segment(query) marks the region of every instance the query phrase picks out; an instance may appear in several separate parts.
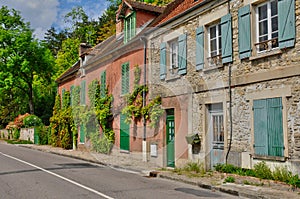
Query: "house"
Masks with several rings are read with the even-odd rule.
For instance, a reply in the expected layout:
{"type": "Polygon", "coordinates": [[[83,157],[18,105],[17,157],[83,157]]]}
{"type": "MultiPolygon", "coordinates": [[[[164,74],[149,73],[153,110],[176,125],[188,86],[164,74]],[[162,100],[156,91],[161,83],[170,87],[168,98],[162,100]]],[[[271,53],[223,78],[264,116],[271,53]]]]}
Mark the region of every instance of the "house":
{"type": "MultiPolygon", "coordinates": [[[[88,87],[92,81],[96,80],[100,81],[102,86],[107,87],[108,93],[113,95],[113,106],[112,104],[113,120],[112,127],[115,133],[115,137],[114,150],[142,159],[142,151],[146,151],[146,144],[143,145],[144,136],[143,132],[146,127],[142,121],[129,124],[125,122],[125,115],[122,114],[122,109],[126,106],[125,95],[133,91],[135,82],[134,75],[134,70],[136,67],[140,68],[141,74],[140,80],[138,83],[142,84],[147,81],[145,74],[145,67],[146,59],[145,55],[146,49],[146,44],[142,36],[144,31],[148,28],[150,23],[159,15],[163,12],[164,7],[147,4],[142,2],[127,0],[123,0],[116,14],[116,34],[92,48],[86,44],[81,44],[79,52],[80,61],[62,75],[57,81],[59,84],[59,92],[61,95],[64,90],[70,91],[72,86],[80,86],[80,104],[83,106],[89,106],[90,102],[88,95],[88,87]]],[[[79,128],[78,145],[89,147],[90,144],[85,129],[82,123],[79,128]]]]}
{"type": "Polygon", "coordinates": [[[150,162],[157,158],[163,166],[179,166],[191,160],[203,162],[207,169],[212,169],[215,164],[227,162],[245,168],[252,168],[257,162],[264,161],[271,166],[286,166],[296,173],[300,173],[300,117],[298,113],[300,105],[300,89],[299,85],[300,77],[300,41],[300,5],[298,1],[292,0],[236,0],[232,1],[218,0],[184,0],[174,2],[172,9],[168,9],[151,24],[157,28],[147,32],[148,47],[150,97],[158,95],[162,96],[162,106],[165,110],[165,114],[161,121],[161,131],[155,136],[162,139],[148,138],[149,142],[162,142],[164,147],[158,151],[157,157],[151,157],[150,162]],[[201,142],[186,142],[191,137],[199,138],[201,142]]]}

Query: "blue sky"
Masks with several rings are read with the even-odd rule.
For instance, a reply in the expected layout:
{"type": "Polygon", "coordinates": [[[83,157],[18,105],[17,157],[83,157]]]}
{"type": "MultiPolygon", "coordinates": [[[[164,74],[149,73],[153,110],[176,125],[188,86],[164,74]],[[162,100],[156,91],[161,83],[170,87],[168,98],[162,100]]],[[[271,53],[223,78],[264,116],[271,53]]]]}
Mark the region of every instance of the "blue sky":
{"type": "Polygon", "coordinates": [[[23,17],[25,22],[30,22],[31,28],[35,30],[34,33],[38,39],[43,39],[45,32],[53,26],[57,29],[63,29],[66,25],[63,18],[64,18],[65,14],[71,11],[73,7],[79,6],[83,7],[84,10],[90,19],[96,19],[101,16],[107,7],[109,2],[105,0],[0,0],[0,6],[8,6],[8,8],[13,8],[21,12],[21,16],[23,17]]]}

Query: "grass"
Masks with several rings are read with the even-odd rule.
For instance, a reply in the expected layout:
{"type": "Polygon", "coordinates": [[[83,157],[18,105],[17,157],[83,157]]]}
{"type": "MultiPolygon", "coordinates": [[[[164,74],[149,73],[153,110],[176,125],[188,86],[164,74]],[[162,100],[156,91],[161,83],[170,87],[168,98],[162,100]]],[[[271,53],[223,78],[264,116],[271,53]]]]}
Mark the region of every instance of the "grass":
{"type": "Polygon", "coordinates": [[[31,141],[23,140],[4,140],[9,144],[33,144],[31,141]]]}

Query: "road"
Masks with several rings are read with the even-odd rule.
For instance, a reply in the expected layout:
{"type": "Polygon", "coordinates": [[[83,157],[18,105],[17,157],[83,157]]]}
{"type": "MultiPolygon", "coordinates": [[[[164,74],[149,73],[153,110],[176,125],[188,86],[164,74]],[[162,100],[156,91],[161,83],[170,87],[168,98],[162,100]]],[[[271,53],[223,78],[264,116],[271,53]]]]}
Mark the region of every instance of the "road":
{"type": "Polygon", "coordinates": [[[109,167],[71,158],[34,150],[14,145],[0,143],[0,199],[16,199],[49,198],[66,199],[70,198],[74,199],[91,198],[118,198],[131,199],[136,198],[140,199],[161,198],[165,199],[208,198],[239,198],[234,196],[218,192],[214,192],[191,185],[173,181],[157,178],[150,178],[134,173],[117,170],[109,167]]]}

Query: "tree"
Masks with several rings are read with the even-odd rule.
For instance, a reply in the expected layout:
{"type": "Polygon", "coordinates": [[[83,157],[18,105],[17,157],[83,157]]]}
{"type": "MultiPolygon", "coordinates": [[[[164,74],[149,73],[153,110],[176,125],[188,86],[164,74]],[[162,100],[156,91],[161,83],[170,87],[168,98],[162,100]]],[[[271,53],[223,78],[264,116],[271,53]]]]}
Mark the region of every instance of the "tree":
{"type": "Polygon", "coordinates": [[[62,32],[57,33],[56,29],[53,27],[49,28],[45,34],[45,36],[43,42],[46,47],[51,50],[52,54],[56,57],[58,52],[62,47],[62,45],[63,41],[67,39],[69,35],[67,31],[65,30],[60,31],[62,32]]]}
{"type": "Polygon", "coordinates": [[[4,5],[0,10],[0,84],[0,92],[7,91],[11,91],[16,96],[20,98],[23,97],[22,103],[27,103],[30,114],[34,114],[34,100],[33,85],[35,80],[40,79],[45,83],[50,83],[53,72],[54,59],[49,49],[48,49],[36,40],[33,36],[29,23],[25,23],[21,17],[19,12],[14,9],[10,10],[4,5]]]}

